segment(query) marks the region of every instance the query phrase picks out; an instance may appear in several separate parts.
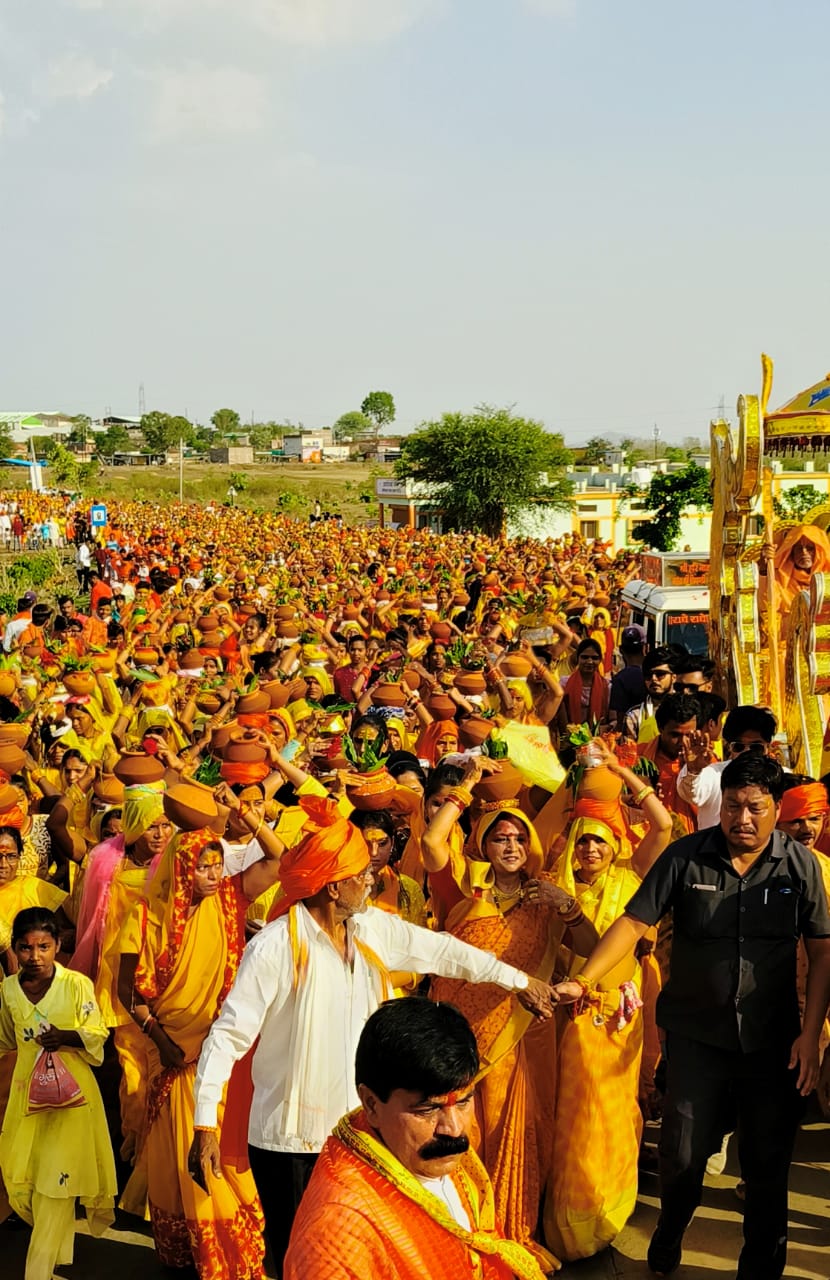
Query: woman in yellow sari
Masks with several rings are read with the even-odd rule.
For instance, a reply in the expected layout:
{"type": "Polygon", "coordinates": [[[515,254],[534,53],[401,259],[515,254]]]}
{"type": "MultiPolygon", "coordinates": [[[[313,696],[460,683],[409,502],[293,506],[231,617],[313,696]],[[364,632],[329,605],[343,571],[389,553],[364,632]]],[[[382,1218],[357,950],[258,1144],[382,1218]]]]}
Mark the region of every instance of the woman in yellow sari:
{"type": "MultiPolygon", "coordinates": [[[[448,839],[459,808],[471,802],[470,788],[483,776],[480,758],[467,768],[462,786],[455,787],[423,836],[424,857],[431,884],[444,877],[442,895],[449,904],[447,931],[544,981],[550,980],[566,928],[575,947],[592,949],[597,934],[570,896],[542,872],[543,852],[529,818],[511,804],[481,814],[472,833],[472,857],[455,858],[448,839]]],[[[465,1014],[476,1036],[482,1066],[475,1098],[479,1153],[493,1182],[497,1212],[508,1237],[534,1250],[548,1271],[557,1260],[536,1242],[542,1197],[551,1172],[555,1088],[556,1020],[538,1021],[509,994],[491,985],[474,985],[458,980],[434,979],[430,998],[451,1002],[465,1014]]]]}
{"type": "MultiPolygon", "coordinates": [[[[638,1103],[640,1064],[643,1047],[641,966],[633,954],[604,978],[590,1005],[565,1025],[560,1037],[552,1181],[548,1184],[544,1212],[545,1238],[559,1256],[568,1261],[591,1256],[610,1244],[625,1224],[636,1204],[642,1119],[638,1103]]],[[[562,889],[575,898],[600,937],[622,913],[645,873],[669,843],[672,819],[649,785],[615,760],[603,743],[604,764],[622,780],[647,822],[647,832],[631,855],[627,856],[627,842],[606,822],[594,817],[579,817],[572,823],[566,848],[557,868],[556,879],[562,889]]],[[[581,971],[585,954],[578,942],[573,946],[569,977],[581,971]]]]}
{"type": "Polygon", "coordinates": [[[269,855],[237,875],[223,878],[223,849],[214,831],[203,829],[176,837],[151,884],[148,903],[139,904],[121,934],[122,959],[118,985],[122,1000],[148,1040],[148,1081],[145,1143],[120,1203],[127,1211],[143,1215],[148,1204],[157,1254],[162,1264],[171,1267],[195,1266],[203,1280],[260,1280],[264,1254],[262,1214],[239,1125],[232,1122],[228,1113],[236,1110],[236,1081],[232,1081],[221,1117],[223,1177],[210,1179],[206,1193],[188,1173],[188,1153],[194,1137],[194,1081],[201,1047],[235,978],[244,943],[245,916],[250,901],[276,879],[280,859],[269,855]]]}

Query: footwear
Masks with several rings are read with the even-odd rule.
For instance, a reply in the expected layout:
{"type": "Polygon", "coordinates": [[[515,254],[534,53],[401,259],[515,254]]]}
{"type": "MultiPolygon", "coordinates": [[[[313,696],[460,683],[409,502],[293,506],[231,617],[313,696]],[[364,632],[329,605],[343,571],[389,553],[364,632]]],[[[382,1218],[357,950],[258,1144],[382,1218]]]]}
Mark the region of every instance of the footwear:
{"type": "Polygon", "coordinates": [[[647,1263],[650,1270],[657,1276],[666,1277],[670,1276],[680,1265],[682,1253],[682,1236],[678,1239],[669,1239],[662,1235],[660,1220],[650,1242],[647,1254],[647,1263]]]}

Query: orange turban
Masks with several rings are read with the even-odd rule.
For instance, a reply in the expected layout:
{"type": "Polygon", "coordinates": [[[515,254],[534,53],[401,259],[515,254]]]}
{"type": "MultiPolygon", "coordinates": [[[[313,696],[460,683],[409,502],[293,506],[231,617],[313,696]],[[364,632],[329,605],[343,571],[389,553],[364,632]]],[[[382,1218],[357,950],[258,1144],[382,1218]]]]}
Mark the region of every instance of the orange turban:
{"type": "Polygon", "coordinates": [[[778,822],[791,822],[798,819],[826,815],[830,809],[827,792],[823,784],[819,782],[813,782],[787,790],[782,799],[778,822]]]}
{"type": "Polygon", "coordinates": [[[328,884],[344,880],[365,870],[369,864],[368,847],[361,832],[341,816],[335,801],[318,797],[308,796],[299,798],[299,805],[308,816],[313,828],[299,844],[284,854],[280,864],[280,883],[285,896],[275,905],[268,919],[275,919],[288,911],[295,903],[314,896],[328,884]]]}

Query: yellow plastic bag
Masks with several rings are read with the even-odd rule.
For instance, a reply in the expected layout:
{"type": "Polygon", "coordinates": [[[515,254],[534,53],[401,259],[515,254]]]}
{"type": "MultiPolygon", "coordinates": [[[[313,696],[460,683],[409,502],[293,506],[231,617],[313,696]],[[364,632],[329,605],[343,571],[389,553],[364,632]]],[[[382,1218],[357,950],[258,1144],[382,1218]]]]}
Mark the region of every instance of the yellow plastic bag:
{"type": "Polygon", "coordinates": [[[555,792],[565,778],[565,772],[551,744],[546,726],[525,725],[512,722],[493,731],[490,737],[507,745],[509,759],[521,774],[526,785],[537,785],[551,792],[555,792]]]}

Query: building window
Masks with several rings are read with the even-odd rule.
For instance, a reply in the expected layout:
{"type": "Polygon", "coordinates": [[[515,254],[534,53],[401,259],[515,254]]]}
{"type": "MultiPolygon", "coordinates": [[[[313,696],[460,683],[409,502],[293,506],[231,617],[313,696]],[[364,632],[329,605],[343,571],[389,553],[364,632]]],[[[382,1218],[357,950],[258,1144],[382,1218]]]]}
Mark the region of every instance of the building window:
{"type": "Polygon", "coordinates": [[[592,504],[579,503],[577,508],[580,513],[587,512],[598,512],[598,506],[596,503],[592,504]]]}
{"type": "Polygon", "coordinates": [[[580,535],[583,539],[592,540],[599,538],[599,521],[580,521],[580,535]]]}

